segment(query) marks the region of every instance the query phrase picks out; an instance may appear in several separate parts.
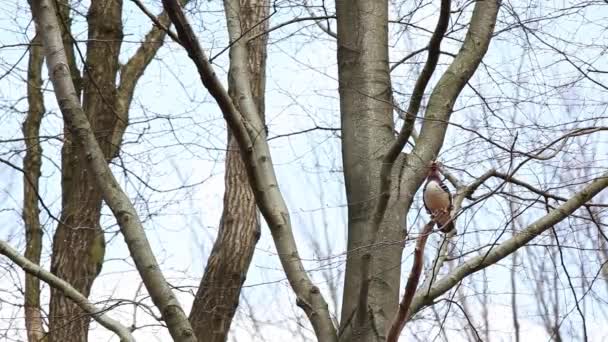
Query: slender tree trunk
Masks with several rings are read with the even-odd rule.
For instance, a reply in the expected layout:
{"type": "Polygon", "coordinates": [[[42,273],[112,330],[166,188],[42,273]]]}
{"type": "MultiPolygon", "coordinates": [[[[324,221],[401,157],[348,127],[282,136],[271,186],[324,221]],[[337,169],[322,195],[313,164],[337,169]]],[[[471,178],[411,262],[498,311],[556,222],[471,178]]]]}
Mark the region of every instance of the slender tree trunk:
{"type": "MultiPolygon", "coordinates": [[[[348,205],[348,261],[346,268],[340,328],[342,340],[363,341],[383,340],[387,326],[393,318],[399,299],[401,244],[396,242],[404,239],[404,226],[406,203],[396,195],[395,186],[375,241],[383,247],[373,249],[370,271],[363,270],[362,251],[370,240],[371,231],[369,223],[379,194],[379,179],[383,154],[394,141],[393,127],[391,87],[388,58],[388,2],[384,0],[367,0],[347,1],[336,1],[338,28],[338,61],[340,104],[342,123],[342,142],[343,164],[348,205]],[[362,285],[369,288],[368,298],[360,298],[362,285]],[[366,273],[370,275],[370,279],[364,279],[366,273]]],[[[401,167],[395,164],[393,175],[397,175],[401,167]]],[[[396,164],[403,163],[400,157],[396,164]]]]}
{"type": "MultiPolygon", "coordinates": [[[[255,247],[260,235],[260,223],[254,196],[248,180],[247,171],[242,159],[237,142],[229,129],[228,131],[226,161],[224,205],[218,233],[191,311],[190,320],[196,335],[200,341],[220,342],[226,340],[230,326],[238,305],[242,285],[245,280],[255,247]]],[[[264,105],[265,73],[267,36],[265,35],[248,43],[250,85],[259,113],[263,121],[264,105]]],[[[245,40],[267,30],[269,5],[267,0],[240,0],[242,31],[248,33],[245,40]]],[[[233,78],[229,76],[229,94],[234,102],[238,103],[234,89],[233,78]]]]}
{"type": "MultiPolygon", "coordinates": [[[[512,319],[514,330],[514,342],[520,342],[520,327],[517,296],[518,295],[517,278],[518,274],[516,270],[520,261],[518,259],[518,252],[516,251],[512,253],[511,259],[512,263],[510,274],[511,292],[511,303],[512,319]]],[[[514,201],[509,200],[509,213],[512,218],[511,225],[512,236],[516,234],[518,221],[516,218],[517,216],[517,210],[514,201]]],[[[509,191],[513,194],[513,186],[509,186],[509,191]]]]}
{"type": "MultiPolygon", "coordinates": [[[[40,264],[43,232],[40,225],[38,201],[39,180],[41,172],[41,163],[42,149],[40,145],[39,132],[42,117],[45,110],[42,92],[42,74],[43,52],[41,37],[37,34],[31,42],[28,66],[27,93],[29,106],[27,116],[22,128],[26,149],[26,153],[23,164],[24,174],[23,186],[24,190],[23,218],[25,227],[26,244],[25,257],[36,264],[40,264]]],[[[33,342],[41,341],[44,337],[44,333],[40,304],[40,282],[39,278],[28,273],[25,277],[25,301],[24,305],[25,319],[28,341],[33,342]]]]}
{"type": "Polygon", "coordinates": [[[216,75],[181,7],[176,0],[163,0],[163,5],[176,28],[180,42],[196,66],[203,84],[214,98],[220,109],[240,148],[257,204],[269,227],[282,265],[288,280],[297,297],[296,303],[307,315],[319,340],[324,341],[337,341],[336,330],[330,317],[327,303],[306,272],[298,253],[288,209],[278,185],[263,122],[254,99],[250,83],[248,50],[245,41],[240,39],[243,33],[240,18],[240,0],[225,0],[225,8],[230,42],[230,78],[234,88],[233,92],[238,94],[238,108],[216,75]]]}

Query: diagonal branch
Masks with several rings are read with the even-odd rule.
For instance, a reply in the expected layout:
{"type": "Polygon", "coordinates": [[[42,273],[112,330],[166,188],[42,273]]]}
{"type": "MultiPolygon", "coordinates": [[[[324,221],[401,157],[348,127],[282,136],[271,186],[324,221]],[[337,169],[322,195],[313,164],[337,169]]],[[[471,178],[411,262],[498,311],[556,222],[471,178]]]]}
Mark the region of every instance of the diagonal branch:
{"type": "Polygon", "coordinates": [[[480,270],[496,263],[523,246],[573,213],[600,192],[608,186],[608,171],[600,177],[594,180],[564,203],[528,226],[528,227],[509,239],[491,248],[488,252],[470,259],[440,280],[427,292],[417,293],[413,301],[411,308],[410,317],[424,307],[430,304],[438,297],[448,291],[460,281],[466,277],[480,270]]]}
{"type": "Polygon", "coordinates": [[[424,260],[424,251],[428,237],[432,231],[435,224],[435,222],[431,221],[425,225],[417,240],[412,267],[406,285],[403,297],[396,314],[387,334],[386,342],[397,342],[400,334],[404,327],[406,322],[407,315],[419,281],[424,260]]]}
{"type": "Polygon", "coordinates": [[[102,192],[103,198],[112,211],[124,236],[131,255],[153,301],[161,313],[174,340],[181,342],[196,342],[189,322],[181,306],[161,271],[153,253],[136,210],[112,173],[88,120],[81,106],[72,80],[55,13],[54,3],[49,0],[37,0],[33,2],[39,14],[37,23],[40,28],[46,57],[47,65],[58,103],[67,127],[73,135],[75,142],[82,147],[83,155],[87,168],[92,174],[102,192]]]}
{"type": "Polygon", "coordinates": [[[416,117],[420,107],[424,92],[436,67],[439,58],[440,46],[441,41],[447,29],[450,16],[450,10],[451,0],[442,0],[440,15],[436,28],[430,40],[428,47],[428,58],[423,69],[416,82],[405,117],[403,125],[397,138],[387,151],[382,161],[382,166],[380,176],[380,195],[372,217],[372,234],[375,235],[379,228],[388,204],[390,196],[390,189],[392,181],[391,173],[393,165],[399,154],[403,149],[413,130],[416,117]]]}
{"type": "Polygon", "coordinates": [[[279,189],[267,141],[264,125],[251,94],[249,74],[247,64],[248,56],[245,38],[241,40],[240,6],[237,0],[225,0],[225,6],[228,30],[231,39],[229,77],[233,78],[235,98],[239,99],[238,103],[233,103],[210,64],[180,6],[176,0],[163,0],[164,7],[176,28],[181,43],[196,66],[203,84],[215,99],[223,115],[239,146],[257,204],[270,229],[283,267],[289,282],[297,297],[297,303],[307,315],[320,341],[337,341],[336,330],[330,317],[328,306],[319,289],[312,282],[305,270],[298,253],[287,206],[279,189]]]}
{"type": "MultiPolygon", "coordinates": [[[[412,152],[419,162],[412,166],[415,169],[426,167],[427,163],[436,157],[443,144],[449,121],[456,99],[481,62],[489,46],[496,22],[500,1],[495,0],[476,1],[470,22],[470,26],[458,54],[454,58],[452,62],[436,84],[430,97],[417,143],[412,152]]],[[[412,182],[417,182],[414,178],[412,182]]]]}
{"type": "Polygon", "coordinates": [[[128,328],[123,325],[119,322],[111,318],[104,314],[105,310],[97,307],[87,300],[88,299],[65,281],[51,273],[45,270],[38,265],[32,262],[20,254],[8,244],[4,241],[0,241],[0,254],[4,255],[30,275],[37,277],[47,283],[51,286],[63,292],[65,296],[69,298],[77,304],[95,320],[100,324],[120,337],[120,342],[134,342],[135,340],[128,328]]]}
{"type": "MultiPolygon", "coordinates": [[[[168,28],[170,21],[168,15],[164,12],[156,16],[149,12],[139,0],[130,0],[139,7],[141,11],[153,21],[154,25],[145,36],[143,41],[136,51],[120,69],[120,82],[117,88],[115,108],[117,120],[111,140],[113,147],[115,151],[110,155],[114,155],[120,146],[122,138],[129,121],[128,113],[135,89],[136,85],[146,69],[164,43],[165,35],[169,35],[173,40],[178,41],[177,36],[168,28]]],[[[185,3],[190,0],[180,0],[185,3]]]]}
{"type": "MultiPolygon", "coordinates": [[[[471,194],[489,178],[494,171],[493,169],[487,172],[468,185],[463,185],[463,183],[442,167],[440,170],[450,181],[457,189],[455,197],[454,195],[453,208],[451,214],[452,220],[461,209],[464,199],[470,197],[471,194]]],[[[444,237],[432,266],[427,272],[425,276],[425,280],[422,285],[420,291],[428,293],[436,279],[448,256],[450,243],[455,235],[454,230],[444,237]]]]}

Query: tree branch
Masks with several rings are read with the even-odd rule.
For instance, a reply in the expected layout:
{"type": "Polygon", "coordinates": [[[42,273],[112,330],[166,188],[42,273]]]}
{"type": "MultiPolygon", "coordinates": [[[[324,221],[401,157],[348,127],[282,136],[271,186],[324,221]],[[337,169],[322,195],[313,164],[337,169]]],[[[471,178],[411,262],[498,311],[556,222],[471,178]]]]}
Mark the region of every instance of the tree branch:
{"type": "MultiPolygon", "coordinates": [[[[437,156],[443,144],[450,116],[457,98],[467,82],[473,75],[487,51],[495,25],[500,2],[495,0],[477,1],[470,21],[470,25],[461,48],[446,71],[441,77],[430,96],[419,137],[412,153],[419,162],[411,166],[415,169],[424,167],[437,156]]],[[[412,182],[417,181],[412,178],[412,182]]]]}
{"type": "MultiPolygon", "coordinates": [[[[121,141],[129,120],[128,113],[135,89],[136,85],[146,69],[164,43],[165,37],[168,34],[175,42],[179,43],[178,37],[169,29],[170,21],[168,15],[164,12],[157,16],[150,13],[140,0],[131,0],[154,24],[147,34],[138,49],[120,69],[120,82],[117,88],[115,108],[118,119],[111,140],[113,146],[115,150],[111,155],[115,154],[121,144],[121,141]]],[[[185,4],[190,0],[181,0],[185,4]]]]}
{"type": "Polygon", "coordinates": [[[432,231],[436,223],[432,221],[425,225],[417,240],[412,267],[405,288],[404,294],[398,310],[388,331],[386,341],[389,342],[397,342],[400,334],[405,325],[408,311],[416,290],[419,281],[424,260],[424,251],[428,237],[432,231]]]}
{"type": "Polygon", "coordinates": [[[103,198],[112,211],[124,236],[131,255],[153,301],[160,311],[174,340],[181,342],[196,342],[191,326],[181,306],[161,271],[150,246],[135,208],[113,175],[82,108],[71,78],[55,12],[54,3],[49,0],[34,0],[34,5],[37,9],[39,14],[38,23],[45,49],[47,65],[58,103],[67,127],[72,133],[76,142],[81,145],[83,152],[83,157],[102,192],[103,198]]]}
{"type": "Polygon", "coordinates": [[[410,317],[425,306],[430,304],[433,300],[446,292],[466,277],[480,270],[496,263],[526,244],[536,237],[567,217],[608,186],[608,171],[593,181],[560,206],[552,210],[546,215],[542,217],[514,236],[496,246],[492,246],[488,252],[470,259],[440,280],[427,292],[416,294],[412,304],[410,317]]]}
{"type": "Polygon", "coordinates": [[[247,169],[248,177],[256,198],[256,202],[270,229],[283,267],[289,282],[297,297],[297,303],[307,315],[320,341],[337,341],[337,335],[331,319],[326,301],[307,275],[298,253],[287,206],[279,189],[271,158],[264,125],[252,98],[247,65],[248,58],[246,44],[248,40],[242,38],[239,16],[240,6],[237,0],[225,0],[225,6],[228,30],[231,42],[230,53],[230,68],[229,77],[233,77],[235,97],[239,99],[238,104],[233,103],[211,66],[181,8],[176,0],[163,0],[164,7],[176,28],[180,41],[197,68],[203,84],[215,99],[229,127],[238,143],[242,157],[247,169]]]}
{"type": "Polygon", "coordinates": [[[121,342],[134,342],[135,340],[128,328],[123,325],[119,322],[109,317],[104,313],[106,310],[98,308],[87,300],[88,299],[80,293],[68,283],[42,268],[21,255],[7,243],[4,241],[0,240],[0,254],[4,255],[29,274],[42,280],[51,286],[63,292],[64,295],[72,300],[102,326],[113,332],[120,337],[121,342]]]}

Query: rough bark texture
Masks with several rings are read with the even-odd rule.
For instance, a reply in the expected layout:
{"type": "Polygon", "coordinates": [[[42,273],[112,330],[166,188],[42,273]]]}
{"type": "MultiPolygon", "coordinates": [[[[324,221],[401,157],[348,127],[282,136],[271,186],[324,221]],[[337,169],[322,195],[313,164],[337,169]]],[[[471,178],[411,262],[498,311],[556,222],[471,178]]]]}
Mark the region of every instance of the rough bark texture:
{"type": "MultiPolygon", "coordinates": [[[[45,110],[42,92],[42,75],[43,51],[39,34],[31,41],[28,66],[27,93],[29,106],[27,116],[22,128],[26,149],[26,154],[23,162],[24,176],[23,185],[24,189],[23,210],[22,216],[24,221],[26,242],[25,257],[35,264],[40,264],[43,232],[40,224],[39,215],[38,198],[39,180],[41,172],[41,163],[42,149],[40,145],[39,132],[41,121],[45,110]]],[[[28,273],[25,277],[25,301],[24,305],[25,319],[28,341],[33,342],[41,341],[45,337],[40,305],[40,282],[39,278],[28,273]]]]}
{"type": "MultiPolygon", "coordinates": [[[[230,130],[228,130],[225,179],[224,205],[218,233],[191,311],[190,320],[196,335],[200,341],[220,342],[225,341],[238,304],[242,285],[245,280],[255,247],[260,235],[260,223],[254,196],[247,177],[247,171],[242,159],[238,144],[230,130]]],[[[250,85],[259,113],[263,120],[264,108],[265,70],[267,36],[263,35],[256,39],[248,41],[250,85]]],[[[248,33],[243,39],[256,36],[267,29],[268,25],[267,19],[269,7],[267,0],[240,0],[242,30],[248,33]]],[[[234,102],[238,101],[233,91],[234,85],[229,84],[229,93],[234,102]]]]}
{"type": "Polygon", "coordinates": [[[192,342],[196,341],[190,324],[181,306],[163,275],[156,260],[138,215],[133,205],[114,177],[107,163],[107,159],[95,135],[88,118],[80,104],[70,73],[66,55],[63,49],[60,33],[53,2],[49,0],[35,0],[34,5],[41,15],[37,23],[40,27],[44,44],[47,66],[58,103],[66,125],[72,135],[74,142],[81,150],[85,166],[91,173],[92,177],[101,191],[103,198],[114,214],[129,249],[130,254],[153,302],[160,312],[165,323],[174,341],[192,342]]]}
{"type": "MultiPolygon", "coordinates": [[[[69,11],[63,2],[57,14],[66,24],[61,25],[62,37],[77,97],[82,93],[83,107],[107,162],[111,161],[117,154],[128,122],[128,111],[137,82],[161,45],[165,34],[163,30],[154,28],[147,34],[142,45],[120,70],[120,85],[116,86],[120,66],[118,58],[122,41],[122,0],[96,0],[91,3],[87,17],[89,31],[84,79],[80,78],[73,54],[72,41],[69,31],[69,11]]],[[[76,142],[66,122],[64,143],[62,151],[62,209],[61,220],[54,235],[51,271],[74,286],[83,295],[88,296],[94,280],[101,270],[105,249],[103,231],[99,224],[102,201],[102,193],[92,172],[88,169],[82,148],[76,142]]],[[[52,289],[49,320],[51,341],[87,341],[89,319],[80,308],[65,297],[62,292],[52,289]]],[[[166,15],[160,15],[158,20],[167,25],[169,20],[166,15]]]]}
{"type": "MultiPolygon", "coordinates": [[[[66,280],[87,298],[95,279],[101,270],[105,251],[105,244],[103,231],[99,223],[102,200],[102,195],[91,172],[86,166],[82,150],[75,142],[67,124],[65,127],[65,138],[62,150],[62,205],[61,220],[54,235],[51,271],[59,277],[66,280]]],[[[121,20],[122,0],[96,0],[91,3],[87,17],[89,31],[83,87],[83,107],[104,153],[105,158],[109,161],[115,151],[110,140],[117,118],[114,106],[116,95],[116,81],[118,66],[118,56],[122,39],[122,24],[121,20]]],[[[62,292],[52,288],[50,306],[50,341],[87,341],[89,319],[76,304],[64,296],[62,292]]],[[[64,34],[64,45],[67,43],[64,34]]]]}
{"type": "MultiPolygon", "coordinates": [[[[340,104],[342,123],[342,141],[343,165],[348,203],[348,251],[340,328],[342,340],[363,341],[383,340],[385,328],[392,318],[398,303],[400,270],[401,244],[395,242],[404,239],[404,224],[406,205],[403,198],[395,194],[397,186],[390,189],[392,193],[378,231],[374,239],[383,248],[373,248],[369,270],[361,268],[367,265],[363,260],[363,253],[372,237],[372,232],[369,226],[379,192],[379,178],[383,155],[388,147],[394,142],[390,77],[388,59],[388,2],[381,0],[369,0],[347,1],[336,1],[338,25],[338,59],[340,104]],[[367,298],[360,298],[359,293],[368,292],[367,298]],[[369,289],[362,291],[362,285],[369,289]],[[363,274],[370,274],[369,279],[363,274]]],[[[393,168],[392,177],[397,177],[402,161],[401,157],[396,160],[397,167],[393,168]]]]}
{"type": "Polygon", "coordinates": [[[308,316],[319,341],[337,341],[336,331],[329,314],[327,303],[318,289],[307,274],[298,253],[288,209],[278,186],[262,119],[258,113],[250,85],[248,62],[248,52],[244,43],[241,39],[240,5],[238,0],[226,0],[225,7],[230,43],[230,75],[238,103],[234,103],[213,70],[203,50],[177,1],[173,0],[163,0],[163,5],[175,26],[181,43],[196,66],[203,84],[214,98],[221,110],[237,142],[247,169],[248,178],[252,187],[257,204],[269,227],[283,267],[290,284],[297,298],[296,302],[308,316]]]}

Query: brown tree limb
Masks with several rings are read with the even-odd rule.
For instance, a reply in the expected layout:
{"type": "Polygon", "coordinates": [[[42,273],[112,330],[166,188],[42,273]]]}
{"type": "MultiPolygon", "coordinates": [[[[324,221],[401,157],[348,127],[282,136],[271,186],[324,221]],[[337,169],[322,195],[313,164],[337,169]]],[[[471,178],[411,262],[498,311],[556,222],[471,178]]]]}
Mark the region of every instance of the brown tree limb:
{"type": "Polygon", "coordinates": [[[170,24],[170,20],[167,14],[164,12],[157,16],[151,15],[139,0],[132,0],[145,14],[150,16],[154,23],[154,25],[147,33],[138,49],[120,69],[120,81],[116,91],[115,104],[114,109],[117,115],[117,119],[112,133],[111,142],[113,149],[110,153],[111,156],[115,156],[120,148],[123,136],[129,120],[128,113],[135,89],[138,82],[147,67],[151,62],[159,49],[163,46],[166,34],[168,34],[173,38],[178,38],[167,28],[170,24]]]}
{"type": "MultiPolygon", "coordinates": [[[[488,49],[493,33],[500,4],[500,0],[492,0],[488,1],[476,1],[469,27],[461,48],[435,86],[430,96],[417,142],[411,154],[414,158],[409,159],[413,162],[409,169],[414,171],[427,167],[428,163],[437,156],[443,144],[449,121],[454,105],[461,91],[477,69],[488,49]]],[[[424,173],[407,181],[407,187],[422,183],[424,173]]]]}
{"type": "MultiPolygon", "coordinates": [[[[119,322],[107,316],[104,309],[99,308],[94,305],[83,295],[67,282],[42,268],[38,265],[32,262],[20,254],[8,244],[4,241],[0,240],[0,254],[4,255],[30,275],[42,280],[47,283],[52,287],[64,293],[64,295],[74,302],[80,307],[96,321],[101,325],[119,336],[121,342],[135,342],[130,330],[119,322]]],[[[41,341],[39,340],[29,340],[32,341],[41,341]]]]}
{"type": "Polygon", "coordinates": [[[373,214],[371,223],[372,229],[372,236],[374,236],[378,230],[383,219],[390,196],[390,189],[392,181],[391,172],[395,161],[403,149],[413,130],[415,119],[419,110],[423,95],[438,62],[441,41],[447,29],[449,21],[451,0],[442,0],[440,15],[436,28],[430,40],[428,47],[428,57],[423,69],[416,82],[409,104],[401,131],[382,159],[382,166],[380,176],[380,195],[373,214]]]}
{"type": "Polygon", "coordinates": [[[408,311],[418,285],[424,261],[424,251],[428,237],[431,233],[435,224],[433,220],[425,225],[417,240],[414,252],[414,258],[411,270],[406,284],[404,293],[398,310],[388,331],[386,341],[389,342],[397,342],[401,332],[405,326],[408,311]]]}
{"type": "Polygon", "coordinates": [[[101,190],[103,198],[112,211],[124,236],[131,255],[153,301],[161,313],[171,335],[176,342],[196,342],[189,322],[182,308],[162,273],[150,246],[135,208],[113,175],[109,167],[85,113],[80,105],[78,97],[71,78],[55,12],[54,3],[49,0],[34,0],[34,6],[39,13],[38,24],[40,28],[46,56],[47,66],[59,106],[65,121],[76,142],[82,149],[82,157],[86,162],[87,169],[93,174],[93,178],[101,190]]]}
{"type": "MultiPolygon", "coordinates": [[[[139,0],[130,0],[154,23],[156,28],[162,30],[165,34],[169,35],[174,42],[180,43],[179,39],[175,33],[170,30],[169,26],[170,22],[168,16],[164,13],[157,17],[145,7],[145,5],[139,0]]],[[[154,29],[149,32],[150,35],[154,30],[154,29]]]]}
{"type": "MultiPolygon", "coordinates": [[[[35,264],[40,264],[42,249],[42,240],[43,232],[40,222],[38,201],[39,181],[41,173],[41,163],[42,151],[39,135],[41,121],[45,111],[42,90],[42,67],[44,59],[40,36],[36,28],[36,35],[30,44],[27,80],[28,113],[22,127],[26,149],[26,153],[23,162],[23,189],[24,193],[22,218],[24,222],[26,242],[25,257],[35,264]]],[[[33,342],[42,341],[45,335],[40,304],[40,279],[28,273],[25,277],[24,307],[25,319],[28,341],[33,342]]],[[[38,14],[32,12],[33,17],[38,14]]]]}

